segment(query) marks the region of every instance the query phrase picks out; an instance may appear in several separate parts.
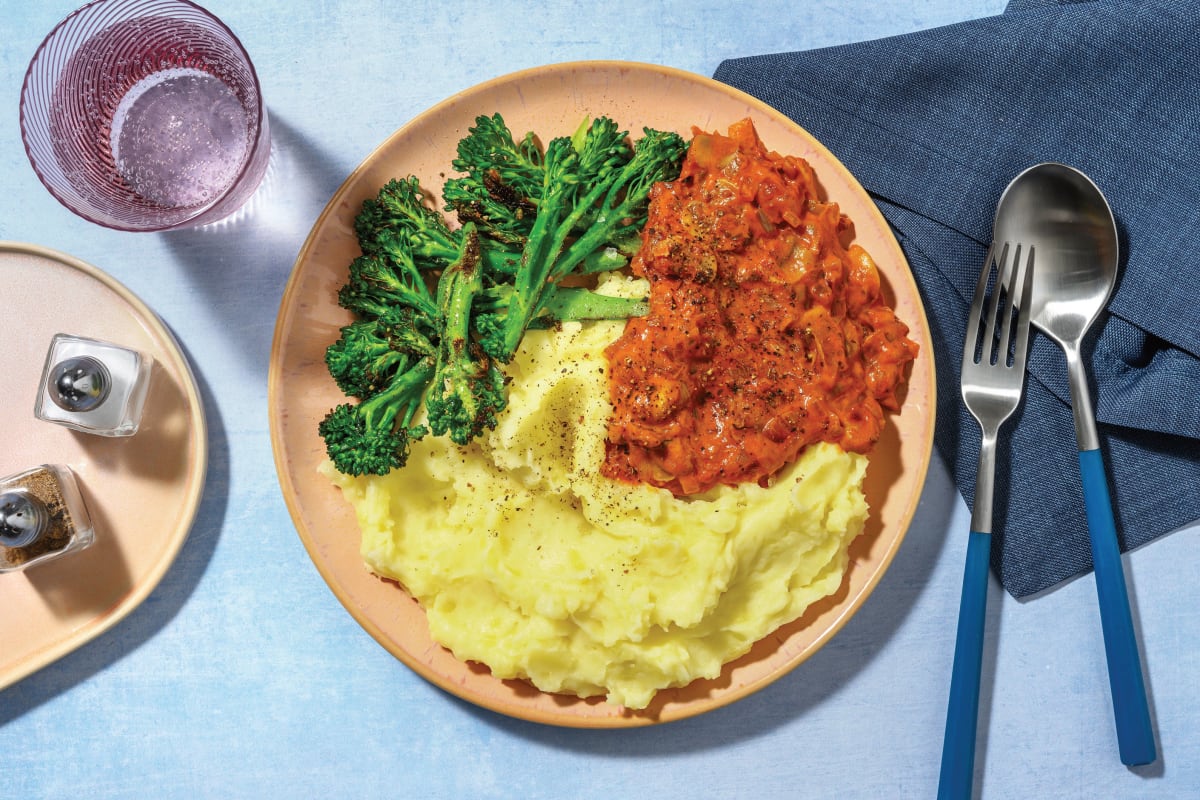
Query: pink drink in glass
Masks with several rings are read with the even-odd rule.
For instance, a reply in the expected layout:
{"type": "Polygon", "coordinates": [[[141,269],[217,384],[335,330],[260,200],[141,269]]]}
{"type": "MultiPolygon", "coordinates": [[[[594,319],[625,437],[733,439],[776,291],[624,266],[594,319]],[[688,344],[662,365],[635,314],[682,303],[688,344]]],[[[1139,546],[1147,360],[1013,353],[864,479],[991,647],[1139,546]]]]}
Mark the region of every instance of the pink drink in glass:
{"type": "Polygon", "coordinates": [[[269,157],[269,133],[256,75],[238,40],[223,24],[187,0],[101,0],[74,12],[46,39],[30,66],[22,94],[21,117],[27,151],[38,175],[54,195],[76,213],[99,224],[126,230],[156,230],[204,224],[225,217],[244,204],[262,179],[269,157]]]}
{"type": "Polygon", "coordinates": [[[245,111],[234,94],[222,81],[203,71],[175,67],[151,74],[132,87],[118,105],[112,121],[110,141],[116,169],[133,190],[150,202],[170,207],[188,207],[202,204],[224,192],[234,182],[249,146],[249,123],[245,111]]]}

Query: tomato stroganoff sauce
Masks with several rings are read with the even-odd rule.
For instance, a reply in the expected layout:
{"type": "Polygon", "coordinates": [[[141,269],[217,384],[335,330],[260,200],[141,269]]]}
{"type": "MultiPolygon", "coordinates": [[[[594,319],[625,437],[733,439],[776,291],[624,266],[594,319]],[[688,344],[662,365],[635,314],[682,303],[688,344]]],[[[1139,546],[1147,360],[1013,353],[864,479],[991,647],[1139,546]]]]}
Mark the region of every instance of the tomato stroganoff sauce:
{"type": "Polygon", "coordinates": [[[886,410],[899,410],[898,398],[918,346],[883,298],[876,264],[861,246],[846,243],[852,225],[835,204],[819,200],[814,172],[805,159],[768,152],[748,118],[731,126],[728,135],[696,131],[678,180],[654,187],[640,251],[632,262],[633,273],[650,281],[649,315],[629,320],[622,336],[607,348],[610,398],[615,409],[608,428],[604,475],[627,482],[644,482],[685,496],[718,486],[754,482],[764,484],[812,442],[832,442],[848,452],[868,453],[880,435],[886,410]]]}

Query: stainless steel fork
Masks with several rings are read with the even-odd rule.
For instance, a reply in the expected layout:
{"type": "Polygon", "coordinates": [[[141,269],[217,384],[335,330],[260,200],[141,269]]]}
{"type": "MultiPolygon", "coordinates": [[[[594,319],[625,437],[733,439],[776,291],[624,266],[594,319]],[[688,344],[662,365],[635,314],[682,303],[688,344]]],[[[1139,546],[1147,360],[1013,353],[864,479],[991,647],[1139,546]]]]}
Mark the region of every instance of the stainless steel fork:
{"type": "Polygon", "coordinates": [[[990,557],[996,451],[999,429],[1018,407],[1023,391],[1029,337],[1031,281],[1034,267],[1035,249],[1016,243],[993,244],[987,254],[970,309],[962,358],[961,383],[963,402],[981,426],[982,436],[959,614],[939,786],[939,798],[969,798],[972,793],[988,571],[990,557]]]}

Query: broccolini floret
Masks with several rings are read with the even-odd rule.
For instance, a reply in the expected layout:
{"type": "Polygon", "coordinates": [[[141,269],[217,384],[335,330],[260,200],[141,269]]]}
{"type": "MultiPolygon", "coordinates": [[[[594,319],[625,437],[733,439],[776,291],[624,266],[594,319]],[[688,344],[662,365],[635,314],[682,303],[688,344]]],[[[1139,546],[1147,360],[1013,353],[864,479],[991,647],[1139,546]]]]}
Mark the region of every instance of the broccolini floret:
{"type": "Polygon", "coordinates": [[[445,181],[442,198],[462,223],[476,222],[484,236],[520,251],[535,218],[542,184],[542,154],[533,133],[528,133],[517,143],[500,114],[477,117],[475,125],[459,143],[453,165],[463,175],[445,181]]]}
{"type": "Polygon", "coordinates": [[[403,372],[396,372],[388,386],[358,404],[342,404],[333,409],[319,425],[318,431],[325,443],[328,456],[339,471],[347,475],[384,474],[407,463],[411,442],[421,438],[428,432],[425,426],[413,423],[435,368],[435,360],[427,356],[403,372]]]}
{"type": "Polygon", "coordinates": [[[410,308],[395,308],[374,319],[358,319],[341,329],[339,339],[327,348],[325,359],[329,372],[339,387],[346,395],[363,399],[370,397],[387,385],[398,372],[404,372],[422,359],[436,357],[436,348],[427,337],[433,332],[424,329],[431,320],[423,320],[410,308]]]}
{"type": "Polygon", "coordinates": [[[609,163],[594,176],[585,192],[578,185],[581,153],[570,138],[552,139],[546,150],[541,202],[513,281],[514,291],[503,325],[503,344],[493,355],[503,361],[510,360],[530,324],[541,313],[544,294],[586,262],[590,255],[623,241],[644,226],[651,185],[677,177],[686,144],[678,134],[647,129],[624,163],[609,163]],[[582,219],[591,220],[582,233],[573,237],[573,232],[582,219]]]}
{"type": "Polygon", "coordinates": [[[356,404],[342,404],[333,409],[319,425],[318,431],[325,443],[328,456],[339,471],[349,475],[384,474],[406,463],[411,443],[427,434],[429,428],[416,422],[436,366],[437,351],[429,337],[436,334],[440,313],[435,304],[428,313],[395,300],[374,318],[360,318],[341,329],[339,338],[326,349],[325,360],[330,373],[342,392],[361,401],[356,404]]]}
{"type": "MultiPolygon", "coordinates": [[[[438,272],[457,258],[461,248],[461,230],[451,230],[442,215],[429,205],[430,199],[414,175],[404,179],[393,179],[383,186],[376,197],[366,200],[355,221],[355,232],[364,255],[380,255],[389,259],[408,260],[418,272],[438,272]]],[[[483,251],[484,267],[499,274],[512,273],[520,251],[495,247],[483,251]]]]}
{"type": "Polygon", "coordinates": [[[471,319],[473,302],[483,289],[483,276],[481,267],[480,240],[472,222],[463,228],[463,246],[459,258],[445,269],[438,284],[438,300],[444,322],[437,351],[436,368],[426,400],[430,428],[435,435],[448,435],[456,444],[465,445],[486,430],[495,427],[497,413],[505,407],[507,398],[504,375],[471,338],[471,319]]]}
{"type": "MultiPolygon", "coordinates": [[[[457,214],[460,223],[475,222],[481,234],[508,249],[522,250],[535,223],[546,187],[546,156],[539,150],[536,138],[529,132],[518,143],[498,113],[492,117],[480,116],[458,147],[458,156],[452,163],[463,175],[447,180],[443,188],[443,198],[448,208],[457,214]]],[[[583,120],[569,140],[576,157],[569,172],[560,172],[553,182],[568,192],[572,206],[584,211],[574,217],[572,234],[578,235],[591,226],[594,218],[589,212],[600,210],[584,208],[586,194],[596,181],[630,160],[632,153],[627,134],[609,117],[602,116],[583,120]]],[[[612,236],[609,248],[600,248],[587,255],[587,273],[625,267],[638,244],[638,237],[612,236]]]]}
{"type": "Polygon", "coordinates": [[[428,205],[428,199],[417,178],[411,176],[405,179],[393,179],[383,186],[375,197],[365,201],[355,221],[355,232],[364,255],[391,255],[398,247],[418,270],[439,269],[457,257],[460,243],[457,236],[451,231],[442,215],[428,205]]]}
{"type": "Polygon", "coordinates": [[[585,120],[571,137],[571,145],[578,155],[574,185],[570,200],[572,207],[582,212],[573,218],[571,234],[578,235],[590,228],[599,209],[594,203],[589,204],[586,194],[597,183],[606,180],[613,170],[621,168],[629,161],[632,154],[627,132],[620,129],[616,122],[607,117],[599,117],[589,121],[585,120]]]}
{"type": "Polygon", "coordinates": [[[367,319],[383,316],[397,306],[407,307],[421,315],[434,316],[438,313],[436,304],[423,275],[416,269],[411,260],[400,260],[375,254],[358,256],[349,266],[349,279],[338,291],[338,301],[341,306],[367,319]]]}

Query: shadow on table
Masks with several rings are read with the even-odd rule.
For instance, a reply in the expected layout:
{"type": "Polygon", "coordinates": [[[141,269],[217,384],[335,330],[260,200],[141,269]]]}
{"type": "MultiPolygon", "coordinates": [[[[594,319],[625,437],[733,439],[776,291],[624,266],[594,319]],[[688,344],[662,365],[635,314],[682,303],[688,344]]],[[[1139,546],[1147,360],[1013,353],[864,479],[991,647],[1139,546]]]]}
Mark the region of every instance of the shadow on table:
{"type": "MultiPolygon", "coordinates": [[[[715,749],[764,736],[832,700],[883,650],[904,622],[927,584],[945,542],[928,539],[929,531],[943,531],[958,497],[948,479],[945,486],[928,486],[907,537],[927,537],[900,548],[888,572],[858,612],[832,640],[794,670],[763,689],[732,704],[695,717],[658,725],[614,731],[569,729],[526,722],[505,717],[456,699],[469,713],[512,734],[548,747],[578,752],[650,758],[715,749]]],[[[989,626],[999,622],[989,618],[989,626]]]]}
{"type": "Polygon", "coordinates": [[[0,728],[104,670],[151,639],[171,621],[192,595],[211,559],[226,516],[230,474],[228,437],[212,393],[189,355],[205,412],[208,438],[208,468],[204,489],[191,530],[175,560],[159,584],[143,602],[112,628],[71,653],[0,692],[0,728]]]}

